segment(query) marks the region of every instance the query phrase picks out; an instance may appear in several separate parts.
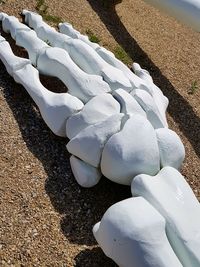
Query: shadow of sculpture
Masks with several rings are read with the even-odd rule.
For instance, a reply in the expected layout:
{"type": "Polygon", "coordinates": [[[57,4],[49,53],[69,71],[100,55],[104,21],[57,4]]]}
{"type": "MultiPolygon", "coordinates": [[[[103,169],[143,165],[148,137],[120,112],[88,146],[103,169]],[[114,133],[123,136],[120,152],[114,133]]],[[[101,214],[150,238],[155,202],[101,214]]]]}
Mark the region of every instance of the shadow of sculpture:
{"type": "Polygon", "coordinates": [[[200,128],[200,119],[195,113],[193,109],[190,105],[187,100],[182,97],[176,90],[170,82],[162,73],[159,69],[142,49],[138,44],[134,37],[130,35],[123,23],[121,21],[115,9],[116,5],[122,2],[122,0],[103,0],[99,1],[93,0],[87,0],[93,9],[97,14],[113,37],[116,41],[127,53],[134,61],[139,63],[141,66],[149,71],[156,85],[161,88],[165,96],[168,97],[169,101],[168,113],[172,116],[174,121],[176,122],[180,129],[188,139],[197,155],[200,156],[200,140],[199,136],[200,128]],[[196,131],[192,131],[195,127],[196,131]]]}
{"type": "Polygon", "coordinates": [[[105,267],[117,267],[117,266],[112,260],[105,256],[105,255],[101,249],[97,247],[94,248],[90,250],[88,249],[80,252],[75,258],[75,263],[74,267],[83,267],[87,266],[98,267],[102,266],[105,267]],[[97,256],[98,254],[98,258],[97,256]]]}
{"type": "MultiPolygon", "coordinates": [[[[92,233],[92,228],[95,223],[99,221],[107,209],[113,204],[131,196],[130,188],[125,186],[121,186],[111,182],[107,179],[103,178],[98,185],[93,188],[87,189],[81,188],[76,182],[72,174],[69,161],[70,156],[66,148],[67,139],[58,137],[53,134],[46,125],[41,117],[37,108],[24,88],[20,85],[15,83],[13,79],[10,77],[2,63],[0,61],[0,87],[3,88],[3,94],[19,126],[23,138],[28,148],[40,161],[43,165],[47,176],[45,183],[45,189],[55,210],[62,215],[60,226],[62,232],[70,242],[78,244],[92,245],[97,244],[92,233]]],[[[14,43],[5,33],[4,37],[10,42],[14,53],[19,56],[27,57],[22,48],[17,47],[14,43]]],[[[42,81],[44,85],[49,85],[49,77],[43,77],[42,81]]],[[[59,88],[60,81],[54,85],[59,88]]],[[[58,89],[53,91],[60,91],[58,89]]]]}

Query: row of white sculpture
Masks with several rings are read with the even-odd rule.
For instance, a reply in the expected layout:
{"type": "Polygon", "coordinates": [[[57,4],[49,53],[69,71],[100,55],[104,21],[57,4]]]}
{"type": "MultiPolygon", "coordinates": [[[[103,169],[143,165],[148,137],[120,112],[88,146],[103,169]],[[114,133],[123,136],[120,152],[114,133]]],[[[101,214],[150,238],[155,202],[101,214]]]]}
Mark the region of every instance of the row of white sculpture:
{"type": "Polygon", "coordinates": [[[165,113],[168,104],[168,100],[154,83],[149,73],[141,68],[138,64],[134,63],[133,68],[135,74],[111,53],[97,44],[91,43],[87,37],[80,34],[69,24],[65,23],[59,24],[61,34],[45,23],[38,14],[24,10],[25,21],[34,31],[14,17],[0,12],[0,18],[3,30],[8,33],[16,40],[16,44],[26,49],[30,60],[16,57],[13,53],[8,42],[0,35],[0,57],[8,72],[16,81],[24,86],[37,105],[44,120],[50,129],[56,134],[70,139],[67,145],[68,151],[72,154],[70,161],[73,173],[77,181],[81,186],[90,187],[98,183],[102,174],[109,179],[120,184],[130,185],[134,197],[115,204],[104,215],[102,221],[94,226],[93,233],[106,255],[110,257],[121,267],[188,266],[195,267],[200,266],[200,206],[191,189],[182,176],[176,169],[180,168],[185,155],[183,144],[177,134],[168,128],[165,113]],[[51,92],[40,83],[38,70],[44,74],[58,77],[68,88],[68,93],[59,94],[51,92]]]}

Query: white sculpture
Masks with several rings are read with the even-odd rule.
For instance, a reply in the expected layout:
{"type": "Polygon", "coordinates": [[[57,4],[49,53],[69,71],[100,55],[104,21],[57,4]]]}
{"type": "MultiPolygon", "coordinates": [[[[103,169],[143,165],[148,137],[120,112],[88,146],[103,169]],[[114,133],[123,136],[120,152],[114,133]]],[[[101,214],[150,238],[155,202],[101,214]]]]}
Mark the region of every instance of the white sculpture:
{"type": "Polygon", "coordinates": [[[71,156],[70,159],[71,168],[75,178],[79,185],[80,185],[87,188],[95,186],[99,181],[101,177],[101,173],[98,168],[96,168],[89,164],[81,160],[74,156],[71,156]]]}
{"type": "MultiPolygon", "coordinates": [[[[154,99],[155,102],[165,121],[165,125],[167,125],[165,114],[166,109],[168,104],[168,100],[163,94],[160,89],[156,87],[151,78],[151,83],[147,82],[142,76],[141,80],[140,75],[136,75],[125,65],[114,56],[111,52],[100,46],[89,41],[87,37],[82,35],[77,31],[69,24],[63,23],[65,24],[60,23],[59,26],[61,32],[68,35],[61,34],[55,31],[55,29],[51,27],[46,23],[41,21],[41,16],[26,10],[22,12],[25,16],[25,20],[30,26],[34,28],[39,37],[43,40],[48,40],[51,44],[51,45],[60,47],[66,49],[74,59],[76,63],[80,64],[85,71],[94,72],[97,73],[103,69],[110,68],[109,64],[113,66],[116,73],[119,73],[119,77],[124,77],[116,70],[121,70],[128,79],[133,88],[137,88],[142,89],[150,93],[154,99]],[[102,61],[98,55],[100,55],[109,65],[102,61]],[[77,49],[78,45],[82,45],[83,50],[77,49]],[[69,45],[73,45],[72,47],[72,52],[68,47],[69,45]],[[87,45],[83,45],[85,41],[87,45]],[[76,52],[73,51],[76,47],[76,52]],[[75,39],[81,40],[82,42],[79,41],[75,39]],[[96,52],[92,51],[93,48],[96,52]],[[83,53],[84,50],[88,50],[86,51],[83,53]],[[86,58],[86,54],[88,55],[86,58]]],[[[137,65],[140,69],[140,73],[144,71],[140,67],[137,63],[137,65]]],[[[113,90],[112,84],[107,80],[106,80],[113,90]]],[[[120,88],[127,89],[123,84],[120,88]]],[[[112,76],[110,72],[109,80],[112,76]]]]}
{"type": "Polygon", "coordinates": [[[55,134],[61,136],[66,137],[66,121],[69,117],[83,108],[83,103],[77,98],[67,93],[57,94],[52,92],[48,90],[40,83],[38,70],[31,65],[29,60],[20,58],[15,56],[12,51],[8,42],[6,42],[4,38],[0,36],[0,58],[6,67],[9,73],[15,80],[17,82],[23,85],[32,98],[39,108],[41,115],[48,126],[55,134]]]}
{"type": "Polygon", "coordinates": [[[114,260],[122,267],[195,266],[199,266],[199,241],[192,236],[195,232],[199,236],[198,227],[200,223],[199,204],[179,172],[166,166],[170,166],[179,169],[184,159],[185,151],[180,138],[172,131],[168,129],[165,113],[168,104],[168,100],[154,83],[149,73],[134,62],[132,72],[109,51],[96,44],[92,44],[87,37],[82,35],[69,24],[60,24],[60,29],[67,34],[60,33],[45,23],[38,14],[24,10],[25,20],[33,30],[21,23],[16,18],[0,12],[3,29],[15,39],[17,44],[25,48],[29,55],[30,60],[16,57],[13,53],[8,42],[0,35],[0,58],[9,73],[18,83],[22,84],[38,106],[42,117],[51,130],[56,134],[70,139],[67,145],[67,149],[72,155],[70,159],[71,168],[77,182],[84,187],[92,187],[98,183],[103,173],[108,179],[121,184],[132,185],[132,193],[144,196],[122,201],[111,207],[105,214],[101,222],[94,227],[94,235],[105,253],[114,260]],[[42,73],[57,77],[64,82],[69,92],[60,94],[51,92],[40,83],[38,70],[42,73]],[[178,200],[182,194],[183,205],[186,211],[190,210],[191,218],[197,221],[192,224],[180,222],[176,216],[180,209],[181,218],[185,219],[186,213],[178,200]],[[167,200],[170,195],[176,205],[168,212],[167,200]],[[190,230],[185,231],[186,224],[190,230]],[[176,231],[174,239],[171,234],[176,231]],[[150,176],[158,174],[154,179],[150,176]]]}
{"type": "Polygon", "coordinates": [[[165,228],[166,226],[165,220],[143,197],[137,197],[135,198],[130,198],[117,203],[110,207],[103,216],[102,220],[94,226],[93,230],[94,236],[106,255],[111,258],[121,267],[167,267],[171,266],[176,267],[181,267],[182,265],[178,259],[168,241],[165,228]]]}
{"type": "Polygon", "coordinates": [[[114,98],[111,94],[102,94],[97,96],[96,96],[86,103],[82,110],[78,113],[71,116],[67,122],[66,127],[66,133],[69,139],[71,139],[74,137],[81,131],[89,126],[105,120],[109,117],[115,114],[120,113],[120,105],[114,98]]]}
{"type": "Polygon", "coordinates": [[[131,189],[133,196],[140,196],[145,198],[151,205],[155,207],[160,214],[165,218],[167,235],[170,243],[183,265],[189,267],[196,267],[200,266],[200,205],[194,194],[183,176],[175,169],[171,167],[165,167],[154,177],[142,174],[135,177],[133,180],[131,189]]]}
{"type": "Polygon", "coordinates": [[[126,89],[130,91],[131,89],[131,85],[129,81],[125,76],[122,71],[112,66],[103,60],[89,45],[82,41],[77,39],[68,38],[64,35],[55,31],[56,30],[45,23],[43,23],[41,27],[41,17],[38,18],[38,25],[37,22],[37,16],[25,10],[22,12],[25,16],[25,21],[29,24],[33,26],[35,31],[42,40],[49,40],[52,46],[57,46],[62,48],[66,50],[75,63],[83,70],[87,73],[90,74],[98,75],[102,76],[105,81],[109,84],[112,90],[120,88],[126,89]],[[59,40],[59,42],[56,41],[59,40]]]}
{"type": "Polygon", "coordinates": [[[113,181],[121,184],[130,185],[133,177],[142,172],[154,175],[159,171],[160,167],[160,163],[159,150],[156,137],[155,131],[152,126],[147,119],[140,115],[132,115],[126,122],[124,126],[120,132],[113,135],[108,141],[105,145],[103,150],[101,162],[101,169],[103,174],[108,178],[113,181]]]}
{"type": "Polygon", "coordinates": [[[69,88],[69,93],[73,95],[78,97],[81,101],[86,102],[93,97],[102,93],[111,91],[108,85],[100,76],[87,74],[78,67],[72,60],[66,51],[62,49],[58,48],[52,48],[43,41],[37,37],[36,33],[31,30],[23,29],[20,22],[16,18],[15,20],[11,17],[3,13],[1,16],[3,29],[6,27],[7,32],[16,31],[15,37],[16,43],[20,46],[24,47],[27,51],[32,64],[38,68],[41,73],[48,75],[52,75],[57,77],[69,88]],[[11,22],[16,21],[16,23],[8,23],[11,22]]]}
{"type": "MultiPolygon", "coordinates": [[[[126,136],[125,132],[122,127],[126,128],[126,124],[130,114],[131,115],[139,114],[148,119],[141,118],[136,124],[140,125],[149,121],[155,129],[162,127],[167,127],[162,112],[166,109],[167,103],[166,99],[158,88],[156,88],[148,73],[148,79],[150,86],[147,90],[145,88],[139,89],[133,89],[130,95],[122,89],[118,89],[113,95],[120,105],[120,111],[128,115],[121,125],[120,129],[111,131],[108,135],[106,129],[104,134],[105,139],[97,135],[94,130],[96,143],[98,139],[102,141],[96,146],[100,148],[97,156],[98,160],[94,163],[92,159],[92,155],[87,155],[87,150],[93,142],[87,136],[91,136],[91,130],[85,129],[86,126],[91,126],[94,131],[93,123],[99,122],[102,126],[105,120],[115,113],[104,115],[102,118],[94,119],[94,115],[87,116],[87,109],[69,119],[69,123],[65,126],[70,130],[66,130],[68,137],[72,138],[67,147],[71,153],[95,167],[100,165],[101,154],[105,147],[109,152],[105,152],[102,156],[101,171],[110,179],[123,184],[130,184],[132,177],[138,174],[143,170],[144,173],[153,175],[159,170],[160,160],[158,146],[155,133],[152,128],[152,134],[143,134],[142,139],[146,145],[147,138],[153,140],[151,145],[147,145],[143,153],[142,151],[145,145],[142,145],[139,163],[137,165],[138,156],[132,151],[129,161],[133,160],[134,164],[130,167],[126,169],[122,168],[115,178],[116,171],[112,168],[106,166],[105,160],[107,156],[117,161],[113,161],[114,166],[121,159],[122,155],[120,151],[112,149],[114,143],[106,144],[108,140],[113,134],[119,132],[121,144],[126,136]],[[77,120],[82,120],[82,125],[69,128],[72,123],[76,124],[77,120]],[[76,145],[81,139],[84,144],[82,147],[76,145]],[[159,106],[153,99],[159,99],[159,106]],[[161,114],[158,107],[163,106],[161,114]],[[152,159],[148,163],[148,159],[152,159]]],[[[91,75],[86,73],[77,66],[70,57],[67,51],[57,47],[51,47],[37,37],[34,31],[25,29],[21,25],[19,21],[10,17],[3,13],[1,16],[3,26],[8,32],[12,30],[16,32],[15,37],[18,44],[26,48],[33,64],[36,65],[40,72],[60,78],[69,88],[69,93],[76,96],[84,102],[88,102],[93,96],[103,94],[110,91],[110,80],[109,85],[99,76],[91,75]],[[103,83],[97,86],[98,81],[103,83]]],[[[82,67],[89,71],[88,67],[95,63],[99,69],[103,68],[110,69],[110,65],[104,62],[94,49],[80,40],[75,41],[71,38],[59,33],[42,21],[41,16],[31,12],[25,11],[26,20],[31,26],[36,27],[36,31],[54,40],[54,43],[61,42],[61,47],[68,45],[72,46],[69,52],[74,48],[74,54],[77,60],[79,55],[83,63],[82,67]],[[84,49],[84,53],[75,51],[81,47],[84,49]],[[87,53],[90,53],[90,59],[86,58],[87,53]]],[[[141,76],[144,71],[137,65],[137,70],[141,76]]],[[[125,76],[120,76],[123,80],[125,76]]],[[[140,81],[145,81],[144,77],[140,81]]],[[[138,142],[134,141],[135,145],[138,142]]],[[[137,121],[136,119],[130,121],[137,121]]]]}
{"type": "Polygon", "coordinates": [[[78,157],[84,161],[95,167],[99,167],[103,148],[110,137],[121,130],[121,125],[124,115],[125,114],[119,113],[109,117],[105,120],[101,122],[97,123],[86,128],[81,131],[74,137],[68,142],[67,147],[68,151],[72,154],[78,157]]]}
{"type": "Polygon", "coordinates": [[[4,37],[0,36],[0,58],[3,63],[5,66],[8,73],[12,76],[16,70],[17,70],[24,67],[26,65],[31,63],[30,60],[23,58],[18,57],[14,55],[10,46],[8,42],[7,43],[4,37]]]}
{"type": "Polygon", "coordinates": [[[161,129],[156,129],[156,133],[160,154],[160,161],[161,167],[171,166],[179,170],[185,157],[185,150],[183,145],[178,135],[173,131],[169,129],[165,128],[159,128],[161,129]]]}
{"type": "Polygon", "coordinates": [[[60,31],[70,37],[82,40],[92,47],[106,62],[119,69],[120,69],[129,80],[131,84],[134,89],[141,89],[147,91],[153,98],[161,115],[164,122],[165,126],[167,126],[167,122],[165,114],[167,106],[168,106],[168,100],[163,94],[161,90],[154,84],[152,79],[149,73],[145,70],[140,67],[139,64],[135,63],[133,65],[134,74],[128,67],[115,57],[113,53],[102,47],[89,41],[88,38],[82,35],[77,31],[68,23],[60,23],[59,25],[60,31]]]}

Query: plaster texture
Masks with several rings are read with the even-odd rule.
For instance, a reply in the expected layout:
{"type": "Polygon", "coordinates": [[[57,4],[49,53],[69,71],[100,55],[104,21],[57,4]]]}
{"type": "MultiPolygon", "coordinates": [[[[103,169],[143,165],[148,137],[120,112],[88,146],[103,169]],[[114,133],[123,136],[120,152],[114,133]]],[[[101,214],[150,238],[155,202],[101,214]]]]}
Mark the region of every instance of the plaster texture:
{"type": "Polygon", "coordinates": [[[120,113],[120,104],[109,94],[102,94],[93,98],[88,102],[87,102],[83,108],[79,113],[75,114],[68,119],[66,126],[66,133],[69,139],[71,139],[76,136],[79,132],[83,130],[87,127],[91,125],[93,125],[99,122],[106,120],[108,117],[118,113],[120,113]]]}
{"type": "Polygon", "coordinates": [[[38,70],[33,67],[33,66],[29,64],[14,73],[14,77],[15,81],[23,85],[32,98],[39,108],[41,115],[48,126],[56,135],[64,137],[66,136],[66,121],[70,116],[79,111],[84,107],[83,103],[77,98],[67,93],[59,93],[61,94],[54,93],[48,90],[40,83],[38,70]]]}
{"type": "Polygon", "coordinates": [[[102,175],[99,169],[94,167],[87,163],[81,160],[74,156],[71,156],[70,159],[71,168],[75,178],[78,184],[83,187],[88,188],[95,186],[100,180],[102,175]]]}
{"type": "Polygon", "coordinates": [[[159,171],[160,167],[160,161],[159,150],[157,142],[156,135],[155,131],[150,123],[147,119],[140,115],[134,115],[127,120],[124,125],[122,130],[118,133],[114,134],[108,141],[105,146],[102,153],[101,166],[101,170],[103,174],[109,179],[115,182],[126,185],[130,185],[132,180],[135,175],[142,173],[147,173],[151,175],[155,175],[159,171]]]}
{"type": "Polygon", "coordinates": [[[12,76],[13,76],[14,72],[19,69],[24,67],[25,65],[30,64],[30,60],[18,57],[14,55],[10,46],[8,42],[1,36],[0,37],[0,59],[3,63],[5,66],[8,73],[12,76]]]}
{"type": "Polygon", "coordinates": [[[118,89],[114,91],[112,95],[120,104],[121,109],[121,113],[128,114],[132,115],[139,114],[145,117],[146,117],[146,113],[145,112],[142,108],[138,103],[129,93],[122,89],[118,89]]]}
{"type": "Polygon", "coordinates": [[[94,236],[106,255],[111,258],[121,267],[167,267],[171,266],[176,267],[181,267],[182,265],[176,256],[170,245],[166,235],[165,229],[166,225],[165,220],[145,199],[141,197],[130,198],[117,203],[111,206],[105,213],[101,221],[94,226],[93,231],[94,236]]]}
{"type": "Polygon", "coordinates": [[[107,140],[114,134],[120,131],[122,118],[125,116],[121,113],[110,116],[107,119],[103,121],[90,126],[89,126],[80,132],[73,138],[68,142],[67,147],[68,151],[79,158],[88,163],[94,167],[99,167],[101,158],[102,151],[107,140]]]}
{"type": "Polygon", "coordinates": [[[160,153],[161,164],[161,168],[168,166],[174,167],[175,168],[179,170],[182,164],[185,157],[185,149],[179,136],[173,131],[169,129],[165,128],[161,128],[156,130],[156,134],[160,153]]]}
{"type": "Polygon", "coordinates": [[[168,238],[177,256],[178,256],[184,267],[196,267],[200,266],[200,238],[199,240],[200,232],[200,205],[190,187],[182,175],[175,169],[171,167],[164,167],[157,175],[153,177],[143,174],[136,176],[133,180],[131,187],[133,196],[140,196],[146,199],[151,205],[155,207],[160,214],[166,219],[166,229],[168,238]]]}
{"type": "MultiPolygon", "coordinates": [[[[9,74],[26,89],[38,107],[42,117],[47,125],[56,135],[70,138],[66,148],[71,153],[70,162],[73,174],[78,184],[83,187],[94,187],[100,180],[102,175],[114,182],[125,185],[131,185],[131,190],[134,197],[117,203],[108,209],[101,221],[94,226],[93,231],[95,238],[107,256],[111,257],[120,267],[166,267],[171,266],[196,267],[200,266],[200,207],[190,187],[178,171],[185,157],[185,152],[183,144],[177,134],[168,128],[166,117],[166,111],[168,104],[168,100],[154,83],[148,71],[142,69],[138,63],[133,63],[132,69],[134,73],[114,56],[111,52],[100,46],[89,41],[88,37],[81,34],[68,23],[59,23],[61,34],[44,22],[41,16],[33,12],[23,10],[25,21],[34,31],[14,17],[0,12],[0,19],[4,31],[11,34],[12,38],[16,40],[16,44],[26,49],[30,59],[21,58],[14,55],[8,42],[0,35],[0,58],[9,74]],[[39,78],[39,72],[51,76],[58,77],[68,88],[68,93],[53,93],[43,86],[39,78]]],[[[191,6],[196,1],[190,0],[191,6]]]]}
{"type": "Polygon", "coordinates": [[[56,32],[54,28],[51,27],[47,24],[43,22],[41,27],[41,20],[39,16],[37,24],[37,17],[35,14],[31,16],[30,12],[25,10],[23,13],[25,16],[25,21],[29,24],[33,25],[35,30],[40,38],[43,40],[50,40],[51,46],[58,46],[66,50],[75,63],[84,71],[89,74],[100,75],[108,83],[112,90],[118,89],[119,88],[123,88],[129,91],[131,90],[131,85],[129,81],[125,76],[122,71],[116,68],[109,64],[100,57],[92,47],[85,42],[79,39],[75,39],[68,37],[61,33],[56,32]]]}

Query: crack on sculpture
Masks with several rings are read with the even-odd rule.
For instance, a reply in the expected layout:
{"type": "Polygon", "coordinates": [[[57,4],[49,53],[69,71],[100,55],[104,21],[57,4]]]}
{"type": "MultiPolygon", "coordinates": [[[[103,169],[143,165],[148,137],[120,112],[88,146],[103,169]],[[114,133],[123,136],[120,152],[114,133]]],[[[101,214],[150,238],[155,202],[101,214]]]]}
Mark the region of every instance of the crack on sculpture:
{"type": "MultiPolygon", "coordinates": [[[[133,195],[138,197],[125,200],[112,206],[104,215],[102,221],[94,226],[93,232],[98,242],[106,254],[121,266],[154,267],[180,266],[197,267],[200,261],[199,252],[196,248],[196,240],[192,238],[191,233],[198,233],[197,224],[189,224],[190,230],[188,235],[184,236],[185,225],[179,223],[177,215],[182,209],[180,195],[185,199],[193,199],[191,203],[191,214],[200,221],[199,204],[186,182],[179,172],[173,168],[179,169],[184,159],[185,151],[180,138],[172,131],[168,129],[165,113],[168,102],[158,87],[154,84],[150,74],[134,62],[133,66],[134,74],[110,52],[96,44],[92,44],[89,40],[66,23],[58,25],[62,32],[68,32],[69,36],[59,33],[42,21],[40,15],[24,10],[25,20],[35,31],[21,23],[15,18],[0,12],[0,17],[4,30],[11,33],[17,44],[27,49],[30,60],[17,57],[13,54],[8,42],[0,35],[0,57],[10,75],[19,83],[23,85],[38,106],[42,117],[51,130],[57,135],[70,138],[67,148],[71,153],[70,162],[73,173],[78,183],[84,187],[92,187],[98,183],[103,173],[107,178],[120,184],[131,185],[133,195]],[[46,89],[40,82],[38,70],[43,73],[60,78],[69,88],[69,93],[53,93],[46,89]],[[165,200],[165,188],[171,195],[175,203],[174,210],[168,211],[169,206],[165,200]],[[162,177],[163,172],[166,176],[165,184],[160,178],[157,186],[147,186],[159,179],[150,176],[162,177]],[[174,231],[177,236],[174,240],[170,231],[171,224],[180,231],[174,231]],[[48,37],[54,47],[49,47],[42,39],[48,37]],[[177,244],[177,239],[184,250],[184,256],[180,255],[180,249],[177,244]],[[91,81],[98,85],[98,89],[91,86],[91,81]],[[176,182],[172,182],[172,175],[176,182]],[[196,213],[192,211],[195,206],[196,213]],[[146,176],[148,178],[145,186],[146,176]]],[[[183,222],[186,214],[182,212],[183,222]]]]}

